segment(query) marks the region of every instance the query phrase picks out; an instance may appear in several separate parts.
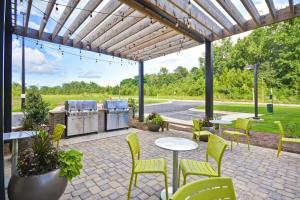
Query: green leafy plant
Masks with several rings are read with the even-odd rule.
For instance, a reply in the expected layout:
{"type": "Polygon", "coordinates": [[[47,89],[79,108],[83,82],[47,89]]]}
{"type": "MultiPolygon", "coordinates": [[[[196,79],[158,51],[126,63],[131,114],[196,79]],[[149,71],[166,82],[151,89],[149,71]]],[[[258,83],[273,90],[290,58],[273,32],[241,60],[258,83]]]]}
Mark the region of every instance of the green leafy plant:
{"type": "Polygon", "coordinates": [[[134,98],[129,98],[128,100],[128,104],[130,108],[131,108],[133,113],[132,114],[132,118],[134,119],[135,118],[135,114],[137,111],[137,106],[136,102],[134,98]]]}
{"type": "Polygon", "coordinates": [[[59,167],[59,156],[58,158],[59,153],[56,148],[52,145],[51,139],[47,132],[43,130],[39,130],[35,136],[33,137],[33,141],[32,146],[22,151],[18,159],[17,168],[20,176],[24,177],[33,175],[37,175],[46,173],[59,167]]]}
{"type": "Polygon", "coordinates": [[[82,164],[83,154],[76,150],[59,151],[53,144],[51,136],[44,130],[41,129],[37,131],[37,134],[33,138],[33,142],[31,146],[21,152],[18,158],[17,168],[19,176],[24,177],[35,175],[40,175],[51,171],[56,169],[60,169],[60,176],[66,176],[68,180],[73,180],[71,179],[79,175],[81,170],[83,166],[82,164]]]}
{"type": "Polygon", "coordinates": [[[30,90],[29,88],[26,98],[26,102],[25,107],[23,111],[24,115],[24,119],[23,124],[25,129],[30,130],[31,130],[38,127],[43,124],[46,124],[48,120],[48,110],[49,112],[48,104],[44,101],[43,100],[41,95],[37,89],[35,88],[31,88],[30,90]]]}
{"type": "Polygon", "coordinates": [[[81,170],[83,166],[82,165],[83,154],[81,152],[72,149],[72,150],[65,151],[60,153],[59,155],[60,171],[60,175],[62,176],[66,176],[70,182],[74,177],[80,175],[80,170],[81,170]]]}
{"type": "Polygon", "coordinates": [[[201,119],[200,118],[200,122],[203,128],[204,127],[212,127],[213,125],[210,121],[209,123],[209,118],[205,117],[201,119]]]}
{"type": "Polygon", "coordinates": [[[158,113],[154,112],[150,114],[149,114],[147,118],[146,117],[146,122],[152,122],[153,124],[162,125],[163,119],[158,113]]]}

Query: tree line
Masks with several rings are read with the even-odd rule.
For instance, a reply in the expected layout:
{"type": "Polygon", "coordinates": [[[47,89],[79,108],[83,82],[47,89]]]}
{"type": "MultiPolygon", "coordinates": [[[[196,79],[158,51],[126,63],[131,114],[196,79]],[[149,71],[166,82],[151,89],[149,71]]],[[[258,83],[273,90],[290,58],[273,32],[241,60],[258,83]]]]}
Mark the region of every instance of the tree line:
{"type": "MultiPolygon", "coordinates": [[[[248,64],[259,64],[259,93],[260,99],[266,98],[271,88],[273,89],[275,97],[282,102],[299,102],[300,66],[300,18],[280,23],[267,27],[263,27],[255,30],[245,37],[234,43],[229,37],[214,43],[214,95],[216,99],[227,99],[248,100],[252,100],[253,76],[253,71],[243,69],[248,64]]],[[[145,75],[144,83],[145,95],[150,96],[196,96],[203,97],[205,92],[205,75],[204,58],[199,57],[199,66],[194,66],[189,70],[184,66],[179,66],[173,71],[169,71],[167,66],[162,66],[158,73],[148,74],[145,75]]],[[[89,83],[76,81],[53,87],[43,86],[38,88],[41,94],[69,94],[92,93],[100,93],[112,95],[138,95],[138,76],[122,80],[118,86],[101,86],[92,82],[89,83]]],[[[20,92],[20,85],[14,82],[13,86],[15,94],[20,92]]]]}

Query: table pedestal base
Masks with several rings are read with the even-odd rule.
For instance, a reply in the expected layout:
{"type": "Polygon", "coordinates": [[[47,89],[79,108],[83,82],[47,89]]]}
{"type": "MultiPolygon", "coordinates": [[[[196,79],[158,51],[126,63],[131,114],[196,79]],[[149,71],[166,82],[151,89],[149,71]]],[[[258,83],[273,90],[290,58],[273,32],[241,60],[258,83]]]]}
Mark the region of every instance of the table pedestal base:
{"type": "MultiPolygon", "coordinates": [[[[161,192],[161,193],[160,199],[162,200],[166,200],[166,191],[164,188],[161,192]]],[[[169,199],[172,197],[173,193],[173,187],[169,186],[171,187],[168,187],[168,195],[169,199]]]]}

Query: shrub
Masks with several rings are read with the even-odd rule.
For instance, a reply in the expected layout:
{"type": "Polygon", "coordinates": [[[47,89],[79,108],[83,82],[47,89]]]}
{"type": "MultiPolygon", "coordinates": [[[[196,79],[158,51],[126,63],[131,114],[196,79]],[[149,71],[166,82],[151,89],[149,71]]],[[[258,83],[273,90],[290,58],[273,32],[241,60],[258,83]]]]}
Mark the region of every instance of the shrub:
{"type": "Polygon", "coordinates": [[[48,107],[48,103],[44,102],[40,94],[37,89],[33,88],[33,89],[28,90],[25,107],[23,111],[24,113],[24,120],[23,124],[25,129],[30,130],[34,129],[35,128],[40,127],[40,125],[47,123],[48,119],[48,113],[49,109],[48,107]]]}
{"type": "Polygon", "coordinates": [[[158,125],[162,125],[163,119],[158,113],[152,112],[154,113],[152,113],[149,115],[148,116],[146,119],[146,122],[151,122],[158,125]]]}

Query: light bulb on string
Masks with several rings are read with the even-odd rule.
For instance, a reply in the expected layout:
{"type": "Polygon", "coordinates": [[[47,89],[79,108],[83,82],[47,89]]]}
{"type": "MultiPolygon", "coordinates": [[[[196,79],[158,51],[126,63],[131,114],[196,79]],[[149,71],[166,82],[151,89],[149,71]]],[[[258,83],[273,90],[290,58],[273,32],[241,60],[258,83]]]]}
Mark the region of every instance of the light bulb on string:
{"type": "Polygon", "coordinates": [[[97,58],[96,60],[96,64],[98,62],[97,58]]]}
{"type": "Polygon", "coordinates": [[[58,4],[56,4],[56,9],[55,7],[56,11],[56,14],[59,14],[58,8],[58,4]]]}
{"type": "Polygon", "coordinates": [[[59,50],[61,50],[61,46],[59,44],[59,50]]]}
{"type": "Polygon", "coordinates": [[[90,16],[91,19],[93,16],[91,11],[90,16]]]}
{"type": "Polygon", "coordinates": [[[23,0],[20,0],[20,5],[23,6],[23,0]]]}
{"type": "Polygon", "coordinates": [[[150,18],[150,23],[153,24],[153,20],[154,19],[150,18]]]}
{"type": "Polygon", "coordinates": [[[41,50],[43,48],[43,44],[41,44],[40,46],[41,50]]]}
{"type": "Polygon", "coordinates": [[[68,34],[70,38],[72,35],[71,31],[70,30],[68,34]]]}
{"type": "Polygon", "coordinates": [[[38,39],[36,42],[36,45],[38,45],[38,39]]]}
{"type": "Polygon", "coordinates": [[[61,53],[62,57],[64,55],[64,51],[62,51],[61,53]]]}
{"type": "Polygon", "coordinates": [[[82,60],[82,56],[80,56],[80,60],[82,60]]]}
{"type": "Polygon", "coordinates": [[[192,4],[190,0],[188,2],[188,7],[191,8],[192,6],[192,4]]]}
{"type": "Polygon", "coordinates": [[[43,21],[45,24],[47,20],[46,14],[44,12],[43,21]]]}
{"type": "Polygon", "coordinates": [[[179,27],[179,24],[177,19],[176,22],[175,26],[178,27],[179,27]]]}

